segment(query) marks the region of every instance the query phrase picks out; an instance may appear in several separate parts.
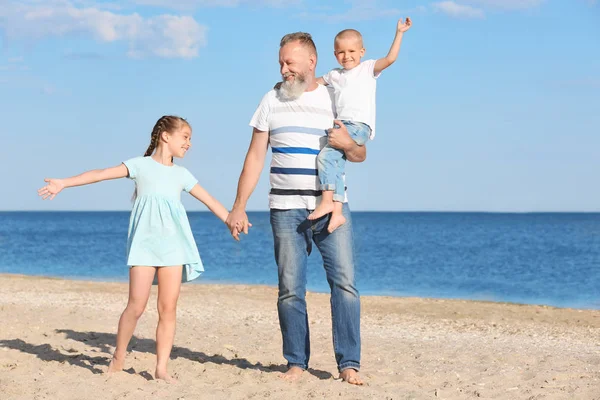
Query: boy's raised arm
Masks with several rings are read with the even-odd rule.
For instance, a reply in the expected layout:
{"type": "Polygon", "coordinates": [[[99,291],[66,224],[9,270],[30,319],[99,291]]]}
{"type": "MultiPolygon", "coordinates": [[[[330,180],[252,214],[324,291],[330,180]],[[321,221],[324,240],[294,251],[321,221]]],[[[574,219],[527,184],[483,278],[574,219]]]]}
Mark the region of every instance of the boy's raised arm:
{"type": "Polygon", "coordinates": [[[407,31],[413,25],[411,20],[408,16],[405,21],[401,20],[398,21],[396,34],[394,40],[388,53],[386,57],[378,59],[375,64],[374,69],[374,75],[378,75],[380,73],[386,68],[395,62],[399,53],[403,37],[403,33],[407,31]]]}

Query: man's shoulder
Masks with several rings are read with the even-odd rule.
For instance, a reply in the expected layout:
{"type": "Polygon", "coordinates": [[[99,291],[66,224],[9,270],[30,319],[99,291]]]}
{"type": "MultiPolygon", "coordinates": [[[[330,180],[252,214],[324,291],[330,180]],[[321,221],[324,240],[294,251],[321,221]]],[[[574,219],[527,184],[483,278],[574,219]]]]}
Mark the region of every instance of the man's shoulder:
{"type": "Polygon", "coordinates": [[[271,89],[263,95],[262,101],[265,102],[272,102],[275,100],[277,100],[277,92],[275,89],[271,89]]]}
{"type": "Polygon", "coordinates": [[[331,85],[323,86],[325,85],[319,85],[323,87],[324,96],[327,95],[332,103],[336,102],[335,101],[335,90],[333,86],[331,85]]]}

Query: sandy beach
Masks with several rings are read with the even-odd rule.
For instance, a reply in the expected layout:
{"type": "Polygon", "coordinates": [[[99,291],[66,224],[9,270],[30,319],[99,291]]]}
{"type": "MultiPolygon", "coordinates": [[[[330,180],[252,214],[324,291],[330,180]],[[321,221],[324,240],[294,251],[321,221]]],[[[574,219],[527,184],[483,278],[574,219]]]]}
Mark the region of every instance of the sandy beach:
{"type": "Polygon", "coordinates": [[[179,399],[404,399],[600,399],[600,311],[470,301],[380,297],[362,297],[362,375],[366,382],[364,387],[354,387],[338,381],[331,341],[331,326],[328,295],[308,293],[312,348],[311,369],[296,383],[283,382],[278,376],[285,366],[276,309],[276,288],[256,286],[189,284],[183,286],[178,311],[178,327],[169,370],[180,380],[174,385],[152,379],[154,363],[154,332],[157,320],[155,286],[149,305],[138,326],[131,344],[125,371],[109,378],[104,374],[113,350],[118,318],[127,301],[127,284],[77,281],[0,274],[0,399],[143,399],[152,398],[179,399]]]}

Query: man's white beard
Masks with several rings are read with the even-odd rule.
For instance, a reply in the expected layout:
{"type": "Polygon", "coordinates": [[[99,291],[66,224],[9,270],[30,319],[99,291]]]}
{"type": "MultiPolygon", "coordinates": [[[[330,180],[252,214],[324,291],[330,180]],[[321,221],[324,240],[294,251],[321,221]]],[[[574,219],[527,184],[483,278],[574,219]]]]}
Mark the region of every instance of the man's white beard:
{"type": "Polygon", "coordinates": [[[303,77],[297,74],[292,81],[284,79],[278,91],[278,96],[281,100],[285,101],[289,101],[297,99],[305,92],[308,87],[308,84],[303,77]]]}

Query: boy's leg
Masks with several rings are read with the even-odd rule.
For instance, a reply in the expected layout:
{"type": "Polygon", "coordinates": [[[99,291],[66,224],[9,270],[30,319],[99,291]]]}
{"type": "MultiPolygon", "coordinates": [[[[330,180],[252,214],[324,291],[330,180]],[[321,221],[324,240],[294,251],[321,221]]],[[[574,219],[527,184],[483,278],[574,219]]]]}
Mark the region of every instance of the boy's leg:
{"type": "Polygon", "coordinates": [[[344,173],[346,162],[346,158],[345,155],[338,160],[338,174],[336,178],[336,186],[333,195],[333,206],[327,229],[329,233],[333,232],[339,227],[344,224],[346,220],[342,212],[342,208],[345,197],[345,189],[344,173]]]}
{"type": "Polygon", "coordinates": [[[343,204],[343,213],[347,222],[331,234],[326,231],[326,221],[320,221],[315,229],[314,240],[321,253],[323,260],[328,282],[331,289],[331,307],[334,350],[340,376],[350,383],[357,384],[363,384],[357,374],[360,369],[361,340],[360,335],[360,298],[355,282],[355,267],[352,222],[348,205],[343,204]]]}
{"type": "Polygon", "coordinates": [[[174,266],[172,267],[164,267],[158,268],[158,297],[157,306],[159,317],[156,333],[156,347],[157,361],[155,375],[155,379],[162,379],[170,383],[176,381],[167,373],[167,365],[173,345],[176,326],[176,310],[182,279],[182,266],[174,266]]]}
{"type": "Polygon", "coordinates": [[[318,173],[320,184],[320,188],[322,191],[321,201],[314,211],[308,217],[309,220],[315,220],[333,211],[334,192],[338,184],[338,178],[343,171],[339,171],[339,162],[344,156],[343,152],[328,145],[326,145],[320,152],[317,158],[318,173]]]}
{"type": "Polygon", "coordinates": [[[277,307],[283,342],[283,354],[288,363],[289,370],[282,376],[286,379],[291,380],[298,379],[302,372],[307,369],[310,356],[309,327],[305,297],[306,293],[306,278],[307,260],[311,250],[311,242],[312,232],[309,225],[303,229],[299,229],[300,225],[304,227],[308,213],[307,209],[293,209],[289,210],[270,210],[270,218],[274,240],[275,259],[278,267],[278,298],[277,307]]]}
{"type": "MultiPolygon", "coordinates": [[[[327,144],[317,157],[319,178],[321,183],[322,197],[321,202],[317,208],[309,215],[308,219],[313,220],[318,219],[327,214],[333,213],[330,223],[330,233],[345,222],[340,205],[336,208],[333,202],[343,202],[345,199],[345,186],[343,178],[346,160],[344,153],[340,150],[331,147],[327,144]]],[[[359,145],[364,145],[369,138],[371,130],[368,125],[361,123],[357,123],[350,121],[342,121],[347,128],[349,136],[359,145]]]]}
{"type": "MultiPolygon", "coordinates": [[[[345,189],[344,174],[346,162],[346,158],[345,155],[338,160],[336,182],[333,198],[334,204],[327,230],[330,233],[334,232],[337,228],[344,224],[346,220],[342,212],[342,205],[345,199],[345,189]]],[[[370,134],[370,128],[365,124],[348,121],[344,121],[350,137],[359,145],[364,145],[368,139],[370,134]]]]}
{"type": "Polygon", "coordinates": [[[146,307],[155,273],[155,267],[140,266],[130,267],[129,294],[128,303],[119,320],[116,344],[116,348],[113,354],[113,358],[109,364],[108,373],[118,372],[123,369],[124,361],[128,345],[135,329],[138,320],[146,307]]]}
{"type": "Polygon", "coordinates": [[[327,232],[332,233],[338,228],[346,222],[346,218],[344,216],[342,211],[344,203],[339,201],[335,201],[333,210],[327,227],[327,232]]]}

